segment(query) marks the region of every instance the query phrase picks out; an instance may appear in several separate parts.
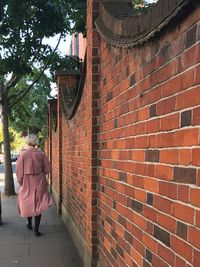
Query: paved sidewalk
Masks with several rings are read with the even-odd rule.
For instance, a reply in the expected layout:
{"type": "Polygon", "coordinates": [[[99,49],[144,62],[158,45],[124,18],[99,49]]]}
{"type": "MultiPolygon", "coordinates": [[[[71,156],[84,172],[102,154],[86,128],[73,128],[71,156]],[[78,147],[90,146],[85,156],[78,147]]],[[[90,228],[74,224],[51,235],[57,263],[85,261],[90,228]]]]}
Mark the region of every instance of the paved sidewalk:
{"type": "Polygon", "coordinates": [[[0,228],[0,267],[9,267],[13,266],[24,267],[83,267],[83,264],[67,230],[62,221],[57,215],[55,205],[43,214],[41,219],[40,230],[44,234],[40,237],[35,237],[33,231],[28,230],[26,227],[26,219],[19,216],[16,203],[16,197],[8,198],[2,197],[2,216],[3,224],[0,228]]]}

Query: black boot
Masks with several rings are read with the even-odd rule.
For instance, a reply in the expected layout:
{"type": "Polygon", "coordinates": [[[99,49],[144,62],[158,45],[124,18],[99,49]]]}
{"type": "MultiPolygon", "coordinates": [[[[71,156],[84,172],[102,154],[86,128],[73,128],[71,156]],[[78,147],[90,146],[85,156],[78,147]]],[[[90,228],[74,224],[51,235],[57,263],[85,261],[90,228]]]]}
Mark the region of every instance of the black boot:
{"type": "Polygon", "coordinates": [[[27,217],[28,223],[27,224],[27,228],[30,230],[32,230],[32,217],[27,217]]]}
{"type": "Polygon", "coordinates": [[[39,233],[39,228],[41,217],[41,215],[37,215],[39,216],[35,216],[35,228],[34,233],[35,231],[35,236],[37,236],[37,237],[41,235],[40,231],[39,233]]]}

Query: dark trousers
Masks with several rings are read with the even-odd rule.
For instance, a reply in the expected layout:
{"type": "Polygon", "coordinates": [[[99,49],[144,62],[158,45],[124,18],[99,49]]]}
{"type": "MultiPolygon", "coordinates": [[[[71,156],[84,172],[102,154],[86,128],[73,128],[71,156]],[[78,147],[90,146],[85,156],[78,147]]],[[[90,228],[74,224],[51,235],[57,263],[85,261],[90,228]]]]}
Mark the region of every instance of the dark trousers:
{"type": "MultiPolygon", "coordinates": [[[[34,231],[37,232],[39,231],[39,227],[41,218],[41,215],[37,215],[39,216],[35,216],[35,227],[34,231]]],[[[27,220],[28,218],[28,225],[31,226],[32,226],[32,217],[28,217],[27,220]]]]}

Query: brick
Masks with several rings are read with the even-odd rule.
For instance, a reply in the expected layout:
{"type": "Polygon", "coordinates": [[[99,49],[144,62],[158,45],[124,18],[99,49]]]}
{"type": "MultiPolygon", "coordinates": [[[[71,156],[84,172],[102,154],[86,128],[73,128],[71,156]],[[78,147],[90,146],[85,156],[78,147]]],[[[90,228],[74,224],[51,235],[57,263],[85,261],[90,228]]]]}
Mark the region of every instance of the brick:
{"type": "Polygon", "coordinates": [[[195,43],[197,38],[197,25],[194,25],[192,28],[187,31],[186,36],[185,47],[186,49],[195,43]]]}
{"type": "Polygon", "coordinates": [[[108,93],[106,98],[106,102],[110,102],[108,101],[112,100],[113,96],[113,92],[112,91],[108,93]]]}
{"type": "Polygon", "coordinates": [[[185,91],[177,96],[177,104],[176,109],[178,110],[182,109],[196,106],[200,104],[200,92],[199,87],[194,87],[196,88],[192,88],[189,90],[185,91]]]}
{"type": "Polygon", "coordinates": [[[125,231],[125,240],[131,244],[133,244],[133,237],[129,232],[125,231]]]}
{"type": "Polygon", "coordinates": [[[189,242],[193,244],[197,249],[200,249],[200,230],[194,227],[189,227],[189,231],[188,238],[189,242]]]}
{"type": "Polygon", "coordinates": [[[190,126],[192,121],[192,115],[191,110],[188,110],[181,113],[181,127],[190,126]]]}
{"type": "Polygon", "coordinates": [[[163,66],[155,72],[151,74],[150,79],[150,83],[152,87],[163,82],[167,80],[175,74],[176,68],[176,60],[175,60],[163,66]]]}
{"type": "Polygon", "coordinates": [[[173,170],[171,166],[163,165],[156,165],[155,168],[155,177],[160,178],[158,179],[168,180],[172,180],[173,178],[173,170]]]}
{"type": "Polygon", "coordinates": [[[127,182],[127,173],[123,172],[119,172],[119,180],[123,182],[127,182]]]}
{"type": "Polygon", "coordinates": [[[181,204],[177,203],[173,203],[172,206],[172,215],[184,222],[192,224],[194,223],[194,209],[188,206],[181,204]]]}
{"type": "Polygon", "coordinates": [[[136,74],[132,74],[130,77],[130,87],[134,85],[135,85],[136,80],[135,75],[136,74]]]}
{"type": "Polygon", "coordinates": [[[200,207],[200,189],[198,188],[191,188],[190,193],[190,200],[191,204],[195,206],[200,207]]]}
{"type": "Polygon", "coordinates": [[[124,252],[122,248],[117,244],[116,245],[116,250],[119,255],[123,258],[124,256],[124,252]]]}
{"type": "Polygon", "coordinates": [[[155,140],[156,146],[157,148],[168,147],[173,147],[174,145],[174,133],[163,133],[156,135],[156,139],[155,140]]]}
{"type": "Polygon", "coordinates": [[[173,95],[181,91],[182,91],[183,87],[183,80],[182,75],[178,75],[167,81],[163,84],[162,85],[162,89],[161,91],[162,97],[165,97],[173,95]]]}
{"type": "Polygon", "coordinates": [[[156,104],[152,104],[149,108],[150,119],[151,118],[156,116],[156,104]]]}
{"type": "Polygon", "coordinates": [[[153,223],[149,221],[147,221],[146,224],[146,228],[145,229],[146,233],[150,234],[148,235],[153,235],[153,223]]]}
{"type": "Polygon", "coordinates": [[[146,107],[143,108],[138,111],[138,120],[141,121],[148,119],[149,115],[149,109],[146,107]]]}
{"type": "Polygon", "coordinates": [[[200,166],[200,155],[199,157],[200,153],[200,148],[196,148],[192,150],[192,165],[195,166],[200,166]]]}
{"type": "Polygon", "coordinates": [[[144,177],[143,180],[143,185],[145,190],[152,192],[157,193],[159,189],[159,185],[158,180],[152,178],[148,178],[144,177]]]}
{"type": "Polygon", "coordinates": [[[133,150],[132,155],[132,160],[134,161],[138,161],[143,162],[145,157],[145,152],[142,150],[133,150]]]}
{"type": "Polygon", "coordinates": [[[175,167],[174,170],[173,177],[173,181],[181,183],[196,184],[196,169],[194,168],[187,168],[179,167],[175,167]]]}
{"type": "Polygon", "coordinates": [[[145,257],[147,260],[147,261],[151,263],[152,259],[152,252],[150,250],[146,249],[145,257]]]}
{"type": "Polygon", "coordinates": [[[152,206],[153,204],[153,194],[151,193],[147,193],[147,204],[152,206]]]}
{"type": "Polygon", "coordinates": [[[136,263],[137,265],[135,266],[142,266],[143,258],[134,247],[132,247],[131,254],[131,255],[133,259],[136,263]]]}
{"type": "Polygon", "coordinates": [[[197,177],[197,184],[196,182],[197,186],[200,186],[200,170],[198,170],[197,177]]]}
{"type": "MultiPolygon", "coordinates": [[[[199,64],[196,68],[196,75],[195,84],[200,84],[200,66],[199,64]]],[[[200,28],[199,27],[199,29],[200,29],[200,28]]]]}
{"type": "Polygon", "coordinates": [[[170,247],[170,236],[169,232],[165,231],[165,230],[155,225],[154,226],[154,237],[162,242],[166,245],[170,247]]]}
{"type": "Polygon", "coordinates": [[[194,107],[193,114],[192,125],[199,125],[200,123],[200,107],[196,107],[195,109],[194,107]]]}
{"type": "Polygon", "coordinates": [[[176,149],[167,149],[165,150],[161,150],[160,153],[160,162],[163,163],[177,164],[178,162],[178,150],[176,149]]]}
{"type": "Polygon", "coordinates": [[[147,150],[145,154],[145,161],[154,162],[159,162],[160,151],[158,150],[147,150]]]}
{"type": "Polygon", "coordinates": [[[157,249],[157,243],[153,237],[148,235],[145,233],[143,233],[142,238],[142,242],[146,248],[147,248],[154,253],[156,253],[157,249]]]}
{"type": "Polygon", "coordinates": [[[184,258],[189,261],[192,262],[192,248],[191,246],[180,239],[174,236],[172,236],[171,241],[171,249],[177,253],[177,254],[181,256],[184,255],[184,258]]]}
{"type": "Polygon", "coordinates": [[[148,167],[147,164],[137,163],[135,163],[135,173],[141,175],[145,175],[146,177],[147,173],[148,168],[146,167],[148,167]]]}
{"type": "Polygon", "coordinates": [[[169,200],[160,196],[156,195],[154,197],[154,208],[158,209],[159,210],[164,212],[165,213],[169,214],[171,213],[172,201],[169,200]]]}
{"type": "Polygon", "coordinates": [[[199,229],[200,227],[200,212],[198,209],[196,212],[196,219],[195,224],[199,229]]]}
{"type": "Polygon", "coordinates": [[[133,226],[132,224],[131,233],[134,237],[133,243],[134,242],[135,244],[135,238],[139,240],[141,240],[142,236],[142,231],[140,230],[141,229],[136,226],[139,225],[135,223],[133,226]]]}
{"type": "Polygon", "coordinates": [[[157,253],[159,256],[160,257],[171,266],[173,266],[174,261],[175,257],[173,252],[165,246],[161,245],[163,244],[158,244],[158,251],[157,253]]]}
{"type": "Polygon", "coordinates": [[[176,255],[175,262],[175,267],[187,267],[187,265],[186,261],[185,261],[181,258],[177,256],[176,255]]]}
{"type": "Polygon", "coordinates": [[[168,115],[162,118],[161,117],[160,124],[160,129],[161,131],[165,131],[169,130],[178,129],[179,127],[179,114],[175,113],[177,114],[168,115]]]}
{"type": "Polygon", "coordinates": [[[154,166],[155,168],[154,164],[148,164],[147,171],[147,176],[152,177],[154,177],[154,168],[155,170],[154,166]]]}
{"type": "Polygon", "coordinates": [[[182,165],[191,165],[192,161],[192,153],[191,149],[181,149],[179,152],[179,164],[182,165]]]}
{"type": "Polygon", "coordinates": [[[183,129],[179,131],[176,132],[174,138],[174,142],[176,146],[187,146],[198,145],[198,129],[192,128],[194,129],[183,129]]]}
{"type": "Polygon", "coordinates": [[[162,115],[170,113],[174,111],[175,111],[176,105],[176,96],[172,96],[172,97],[162,100],[161,101],[157,103],[157,115],[162,115]]]}
{"type": "Polygon", "coordinates": [[[177,221],[176,234],[181,238],[187,241],[188,230],[188,226],[185,224],[179,221],[177,221]]]}
{"type": "Polygon", "coordinates": [[[168,264],[165,262],[160,258],[156,255],[154,253],[152,261],[152,266],[167,267],[168,267],[168,264]]]}
{"type": "Polygon", "coordinates": [[[151,133],[158,132],[160,129],[160,119],[157,118],[146,122],[146,133],[151,133]]]}
{"type": "Polygon", "coordinates": [[[162,213],[158,213],[158,224],[169,231],[173,233],[175,233],[176,227],[176,220],[173,218],[167,215],[162,213]]]}
{"type": "Polygon", "coordinates": [[[200,266],[200,251],[194,250],[194,266],[200,266]]]}
{"type": "Polygon", "coordinates": [[[178,58],[178,71],[180,71],[180,72],[192,66],[193,65],[194,65],[199,62],[199,52],[198,48],[199,49],[198,45],[195,45],[190,48],[178,58]]]}
{"type": "Polygon", "coordinates": [[[189,70],[185,72],[184,71],[183,78],[183,89],[187,89],[191,87],[195,84],[195,68],[189,70]]]}
{"type": "Polygon", "coordinates": [[[178,185],[178,200],[180,200],[184,202],[189,202],[189,186],[183,185],[178,185]]]}
{"type": "Polygon", "coordinates": [[[134,191],[134,196],[135,200],[137,200],[141,202],[146,202],[146,195],[147,195],[145,191],[143,190],[142,190],[135,188],[134,191]]]}
{"type": "Polygon", "coordinates": [[[170,183],[162,181],[159,181],[159,194],[166,196],[173,199],[177,199],[178,193],[178,186],[175,184],[170,183]]]}
{"type": "Polygon", "coordinates": [[[143,209],[143,214],[145,217],[146,218],[153,222],[157,222],[157,211],[151,207],[149,206],[144,206],[143,209]]]}
{"type": "Polygon", "coordinates": [[[134,210],[135,211],[139,213],[142,213],[143,209],[143,204],[139,202],[132,199],[129,199],[128,202],[128,206],[134,210]]]}
{"type": "Polygon", "coordinates": [[[146,123],[139,123],[135,125],[134,135],[138,136],[137,135],[145,134],[146,132],[146,123]]]}

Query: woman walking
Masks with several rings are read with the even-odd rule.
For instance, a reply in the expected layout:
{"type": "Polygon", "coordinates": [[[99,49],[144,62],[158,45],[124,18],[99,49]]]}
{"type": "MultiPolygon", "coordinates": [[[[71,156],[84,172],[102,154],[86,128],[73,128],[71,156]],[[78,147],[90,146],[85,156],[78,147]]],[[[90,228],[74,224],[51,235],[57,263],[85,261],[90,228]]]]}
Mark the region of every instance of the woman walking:
{"type": "Polygon", "coordinates": [[[26,138],[27,149],[21,153],[17,161],[16,170],[16,174],[17,178],[20,188],[18,195],[18,206],[21,217],[27,217],[28,222],[27,225],[28,229],[32,230],[32,216],[36,217],[35,218],[35,229],[34,227],[35,236],[40,236],[39,228],[41,217],[41,213],[50,207],[52,203],[52,198],[48,192],[47,187],[46,174],[50,173],[51,169],[51,166],[44,152],[35,147],[38,145],[38,140],[37,136],[33,134],[29,134],[26,138]]]}

